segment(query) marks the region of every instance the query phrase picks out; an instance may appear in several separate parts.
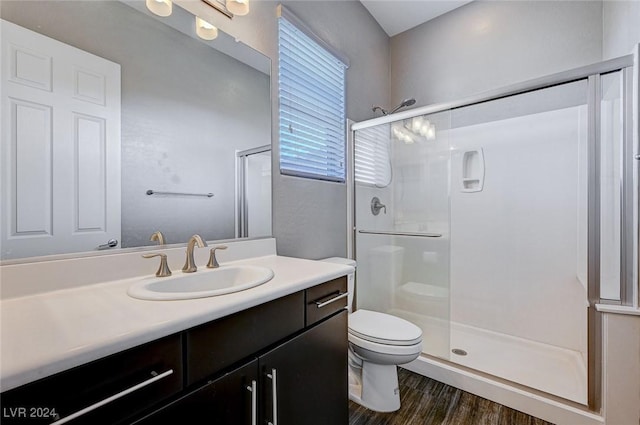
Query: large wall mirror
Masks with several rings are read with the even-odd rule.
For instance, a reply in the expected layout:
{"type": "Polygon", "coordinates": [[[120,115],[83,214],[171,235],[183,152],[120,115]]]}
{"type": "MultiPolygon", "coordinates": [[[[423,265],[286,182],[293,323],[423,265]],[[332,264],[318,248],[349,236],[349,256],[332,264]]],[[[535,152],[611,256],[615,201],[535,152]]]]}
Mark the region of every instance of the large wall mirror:
{"type": "Polygon", "coordinates": [[[143,1],[2,1],[2,155],[1,260],[25,259],[39,256],[86,252],[113,252],[120,249],[158,244],[149,239],[154,232],[161,231],[167,244],[185,243],[192,234],[199,234],[208,241],[271,235],[271,140],[270,59],[220,31],[216,39],[207,41],[196,36],[195,17],[175,4],[170,17],[160,18],[148,12],[143,1]],[[116,247],[108,247],[111,239],[117,240],[116,247]]]}

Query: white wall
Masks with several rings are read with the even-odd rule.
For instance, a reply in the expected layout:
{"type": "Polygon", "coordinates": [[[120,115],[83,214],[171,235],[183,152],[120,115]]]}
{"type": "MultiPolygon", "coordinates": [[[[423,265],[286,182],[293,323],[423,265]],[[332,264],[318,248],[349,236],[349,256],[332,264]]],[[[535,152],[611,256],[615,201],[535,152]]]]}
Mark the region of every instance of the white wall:
{"type": "Polygon", "coordinates": [[[391,103],[395,104],[405,97],[416,97],[417,106],[455,100],[504,86],[600,61],[602,52],[602,7],[598,1],[475,1],[401,34],[391,38],[391,103]]]}

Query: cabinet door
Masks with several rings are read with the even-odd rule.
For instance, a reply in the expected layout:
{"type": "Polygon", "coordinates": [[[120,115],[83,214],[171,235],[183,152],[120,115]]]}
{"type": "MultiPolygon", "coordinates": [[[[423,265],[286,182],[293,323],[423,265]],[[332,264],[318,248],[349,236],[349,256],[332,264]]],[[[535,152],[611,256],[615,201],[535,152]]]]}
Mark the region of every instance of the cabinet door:
{"type": "Polygon", "coordinates": [[[258,362],[255,360],[237,369],[209,383],[135,423],[137,425],[149,425],[156,424],[161,425],[182,423],[192,425],[209,424],[224,425],[257,425],[258,404],[257,386],[258,362]]]}
{"type": "Polygon", "coordinates": [[[276,425],[346,425],[348,421],[347,333],[347,314],[345,310],[311,328],[307,331],[260,357],[259,362],[261,374],[262,398],[262,407],[264,422],[276,425]]]}

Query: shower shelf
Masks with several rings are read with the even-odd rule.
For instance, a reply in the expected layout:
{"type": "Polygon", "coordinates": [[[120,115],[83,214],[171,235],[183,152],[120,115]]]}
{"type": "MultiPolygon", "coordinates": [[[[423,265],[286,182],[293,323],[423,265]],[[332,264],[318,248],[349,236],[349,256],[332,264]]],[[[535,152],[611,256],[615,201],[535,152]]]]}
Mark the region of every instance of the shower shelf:
{"type": "Polygon", "coordinates": [[[420,237],[424,237],[437,238],[442,237],[442,234],[435,233],[417,232],[406,232],[388,231],[366,230],[359,230],[358,232],[362,234],[386,235],[393,236],[401,236],[420,237]]]}

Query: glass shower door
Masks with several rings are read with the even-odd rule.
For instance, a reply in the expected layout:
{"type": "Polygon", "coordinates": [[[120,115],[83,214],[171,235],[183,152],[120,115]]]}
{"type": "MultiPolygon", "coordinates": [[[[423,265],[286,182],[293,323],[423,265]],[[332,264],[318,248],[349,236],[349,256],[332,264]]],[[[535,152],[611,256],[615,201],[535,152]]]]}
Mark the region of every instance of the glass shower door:
{"type": "Polygon", "coordinates": [[[272,232],[271,177],[271,146],[264,146],[237,153],[237,184],[236,190],[237,202],[236,227],[237,237],[258,237],[271,236],[272,232]]]}
{"type": "Polygon", "coordinates": [[[637,264],[634,228],[637,218],[637,188],[634,184],[631,90],[633,73],[628,69],[604,68],[601,74],[591,72],[549,83],[545,88],[533,83],[529,90],[462,104],[445,111],[373,126],[355,125],[355,253],[357,261],[356,307],[386,312],[406,319],[423,328],[425,353],[483,373],[597,409],[600,402],[599,337],[597,303],[631,304],[637,264]]]}
{"type": "Polygon", "coordinates": [[[450,154],[448,137],[450,112],[442,112],[355,131],[354,141],[355,179],[355,252],[357,263],[356,307],[394,314],[420,326],[424,333],[423,352],[448,359],[449,352],[449,158],[450,154]]]}
{"type": "Polygon", "coordinates": [[[464,356],[452,354],[451,360],[462,365],[584,404],[587,400],[587,320],[588,134],[587,79],[459,108],[452,111],[451,149],[451,347],[466,352],[464,356]]]}

